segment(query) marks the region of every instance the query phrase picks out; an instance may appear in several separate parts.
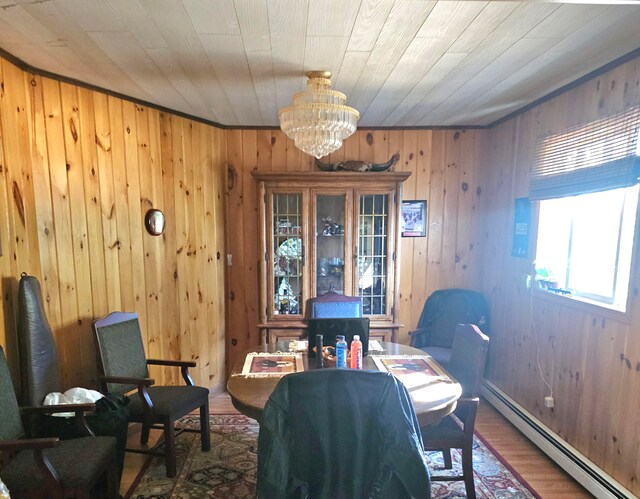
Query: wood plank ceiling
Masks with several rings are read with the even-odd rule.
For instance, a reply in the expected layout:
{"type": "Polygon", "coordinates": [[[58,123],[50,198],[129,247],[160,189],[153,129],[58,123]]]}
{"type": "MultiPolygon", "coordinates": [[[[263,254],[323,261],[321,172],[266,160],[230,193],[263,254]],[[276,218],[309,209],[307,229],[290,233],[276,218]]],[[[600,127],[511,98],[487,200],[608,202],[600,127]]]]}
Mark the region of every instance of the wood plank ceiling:
{"type": "Polygon", "coordinates": [[[278,126],[277,110],[289,104],[293,93],[304,88],[306,71],[317,69],[332,71],[334,88],[347,94],[347,103],[361,111],[360,126],[382,127],[460,125],[487,125],[572,81],[640,47],[640,4],[636,1],[579,4],[555,2],[369,0],[0,0],[0,48],[34,67],[228,126],[278,126]]]}

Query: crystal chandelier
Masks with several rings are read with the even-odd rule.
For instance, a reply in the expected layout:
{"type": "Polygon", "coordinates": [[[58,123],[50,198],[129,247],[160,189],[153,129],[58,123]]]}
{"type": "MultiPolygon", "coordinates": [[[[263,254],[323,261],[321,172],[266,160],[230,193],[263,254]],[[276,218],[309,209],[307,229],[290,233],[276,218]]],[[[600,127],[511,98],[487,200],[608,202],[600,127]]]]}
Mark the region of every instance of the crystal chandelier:
{"type": "Polygon", "coordinates": [[[345,105],[346,99],[345,94],[331,89],[331,73],[327,71],[312,71],[307,73],[308,80],[306,91],[294,94],[292,105],[279,110],[280,127],[287,136],[294,140],[296,147],[318,159],[340,148],[344,139],[353,134],[360,116],[357,110],[345,105]]]}

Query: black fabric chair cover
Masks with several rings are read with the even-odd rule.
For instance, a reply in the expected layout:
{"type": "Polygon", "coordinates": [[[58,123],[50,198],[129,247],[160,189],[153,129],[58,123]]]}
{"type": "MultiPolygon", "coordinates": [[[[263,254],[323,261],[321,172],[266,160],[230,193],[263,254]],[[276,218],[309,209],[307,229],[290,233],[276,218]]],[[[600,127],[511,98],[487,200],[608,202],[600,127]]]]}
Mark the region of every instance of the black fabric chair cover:
{"type": "Polygon", "coordinates": [[[22,393],[21,394],[21,404],[27,406],[38,406],[42,404],[46,395],[51,392],[61,391],[60,364],[58,353],[50,326],[47,319],[43,304],[40,285],[36,277],[23,273],[19,284],[18,315],[18,336],[22,393]]]}
{"type": "Polygon", "coordinates": [[[266,404],[260,426],[258,449],[258,469],[257,486],[259,499],[275,499],[297,497],[309,497],[326,499],[363,497],[385,499],[430,497],[430,481],[419,426],[409,394],[403,384],[388,373],[342,369],[320,369],[285,376],[278,384],[266,404]]]}
{"type": "MultiPolygon", "coordinates": [[[[38,278],[22,273],[19,285],[18,340],[19,345],[21,384],[22,388],[21,406],[41,406],[47,393],[64,391],[61,380],[59,355],[52,331],[47,319],[43,304],[41,289],[38,278]]],[[[107,408],[104,400],[96,403],[96,414],[86,416],[87,423],[96,436],[115,436],[117,440],[118,474],[122,473],[129,418],[128,398],[120,407],[107,408]]],[[[76,439],[83,436],[72,419],[43,415],[37,418],[30,418],[28,422],[29,434],[33,436],[46,437],[57,437],[63,439],[76,439]]]]}

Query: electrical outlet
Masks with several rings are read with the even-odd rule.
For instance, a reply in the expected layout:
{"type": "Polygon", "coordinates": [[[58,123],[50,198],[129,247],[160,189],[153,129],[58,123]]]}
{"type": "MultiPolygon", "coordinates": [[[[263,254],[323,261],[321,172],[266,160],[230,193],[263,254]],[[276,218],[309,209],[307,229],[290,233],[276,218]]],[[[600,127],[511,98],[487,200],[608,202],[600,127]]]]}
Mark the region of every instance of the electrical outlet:
{"type": "Polygon", "coordinates": [[[554,406],[554,398],[551,396],[546,396],[544,400],[545,406],[549,408],[553,408],[554,406]]]}

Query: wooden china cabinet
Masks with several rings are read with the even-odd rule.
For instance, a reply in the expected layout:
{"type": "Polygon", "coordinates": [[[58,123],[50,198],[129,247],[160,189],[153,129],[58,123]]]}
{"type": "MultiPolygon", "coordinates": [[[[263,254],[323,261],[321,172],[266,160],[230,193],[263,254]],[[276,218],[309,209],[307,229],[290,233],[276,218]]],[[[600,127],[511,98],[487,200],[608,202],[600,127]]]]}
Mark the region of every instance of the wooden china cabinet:
{"type": "Polygon", "coordinates": [[[399,227],[402,185],[411,173],[405,172],[252,172],[258,183],[261,257],[260,266],[260,321],[258,325],[263,343],[298,338],[304,333],[307,300],[330,291],[363,298],[363,314],[371,319],[370,337],[392,341],[398,328],[399,272],[399,227]]]}

